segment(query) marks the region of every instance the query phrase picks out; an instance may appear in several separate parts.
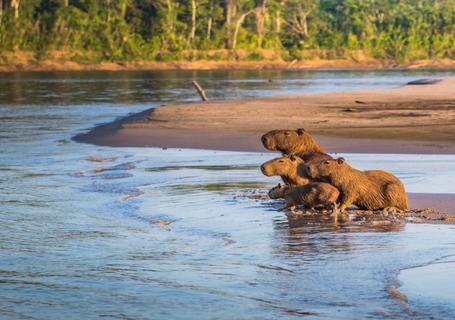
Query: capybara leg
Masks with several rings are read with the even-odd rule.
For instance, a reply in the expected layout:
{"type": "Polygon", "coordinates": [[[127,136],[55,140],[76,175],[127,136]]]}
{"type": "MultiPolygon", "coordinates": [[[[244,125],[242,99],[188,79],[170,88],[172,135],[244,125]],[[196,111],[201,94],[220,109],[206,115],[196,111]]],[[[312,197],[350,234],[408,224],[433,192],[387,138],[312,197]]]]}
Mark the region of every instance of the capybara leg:
{"type": "Polygon", "coordinates": [[[340,201],[340,205],[339,210],[340,212],[344,212],[351,204],[352,206],[353,201],[352,197],[351,197],[348,195],[342,195],[340,201]]]}
{"type": "Polygon", "coordinates": [[[347,202],[345,202],[341,204],[340,203],[339,212],[345,212],[346,210],[352,203],[347,202]]]}
{"type": "Polygon", "coordinates": [[[338,211],[333,211],[331,215],[332,221],[335,224],[339,223],[338,222],[338,211]]]}
{"type": "Polygon", "coordinates": [[[334,215],[338,214],[339,210],[339,207],[337,203],[335,202],[333,203],[331,203],[329,208],[332,214],[333,215],[334,215]]]}
{"type": "Polygon", "coordinates": [[[292,200],[291,198],[286,198],[285,202],[285,206],[278,211],[284,211],[289,210],[294,212],[296,208],[295,204],[292,200]]]}

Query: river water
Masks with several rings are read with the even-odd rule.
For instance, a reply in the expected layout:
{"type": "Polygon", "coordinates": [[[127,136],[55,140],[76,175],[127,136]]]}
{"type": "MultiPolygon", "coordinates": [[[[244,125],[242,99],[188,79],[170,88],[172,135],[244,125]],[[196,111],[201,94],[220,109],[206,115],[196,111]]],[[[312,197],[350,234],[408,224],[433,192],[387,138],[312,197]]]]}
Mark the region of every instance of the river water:
{"type": "MultiPolygon", "coordinates": [[[[205,87],[209,97],[219,99],[334,91],[397,86],[419,78],[454,76],[455,71],[428,70],[408,71],[264,71],[24,73],[0,74],[0,269],[0,319],[88,319],[107,318],[130,319],[268,319],[306,317],[312,319],[426,319],[430,317],[451,319],[455,317],[453,264],[455,259],[455,227],[447,225],[409,225],[392,228],[347,228],[305,223],[276,210],[281,204],[256,197],[279,180],[262,176],[256,166],[274,156],[269,153],[249,153],[202,150],[100,147],[72,142],[71,137],[99,123],[165,103],[198,99],[190,81],[195,78],[205,87]],[[395,300],[387,292],[392,284],[408,297],[408,304],[395,300]],[[89,156],[116,157],[111,163],[96,163],[85,160],[89,156]],[[108,169],[102,172],[93,172],[98,167],[108,169]]],[[[393,171],[405,182],[407,190],[412,192],[455,193],[455,155],[398,155],[342,154],[359,168],[382,168],[393,171]]]]}

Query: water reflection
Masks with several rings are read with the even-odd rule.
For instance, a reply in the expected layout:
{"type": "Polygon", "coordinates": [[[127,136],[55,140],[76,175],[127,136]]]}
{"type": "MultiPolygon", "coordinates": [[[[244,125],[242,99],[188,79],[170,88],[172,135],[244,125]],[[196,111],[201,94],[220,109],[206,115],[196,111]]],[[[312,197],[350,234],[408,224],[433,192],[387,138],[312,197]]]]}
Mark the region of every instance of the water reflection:
{"type": "MultiPolygon", "coordinates": [[[[329,256],[335,252],[345,252],[365,249],[366,244],[362,243],[353,244],[352,240],[358,232],[364,233],[379,232],[384,233],[405,231],[405,223],[364,223],[360,224],[350,223],[334,223],[333,219],[329,215],[323,216],[295,214],[289,214],[284,218],[280,217],[273,220],[275,233],[274,252],[279,255],[290,256],[297,255],[301,258],[304,256],[310,256],[304,259],[322,259],[326,256],[329,256]]],[[[370,250],[374,243],[369,243],[368,247],[370,250]]]]}
{"type": "Polygon", "coordinates": [[[67,105],[85,103],[97,103],[134,104],[147,102],[164,103],[199,99],[191,84],[191,79],[198,79],[211,99],[220,99],[280,95],[300,93],[351,90],[365,88],[398,86],[417,78],[431,78],[453,76],[455,71],[450,69],[426,70],[371,70],[367,71],[345,70],[255,70],[171,71],[89,72],[54,72],[32,73],[0,73],[0,104],[31,105],[48,104],[67,105]]]}

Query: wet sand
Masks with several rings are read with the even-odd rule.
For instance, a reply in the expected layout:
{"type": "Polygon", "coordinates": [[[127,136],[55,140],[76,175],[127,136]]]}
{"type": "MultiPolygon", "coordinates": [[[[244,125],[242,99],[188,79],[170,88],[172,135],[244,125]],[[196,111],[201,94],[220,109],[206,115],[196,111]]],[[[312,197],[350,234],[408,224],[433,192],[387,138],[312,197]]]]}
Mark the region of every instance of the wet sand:
{"type": "Polygon", "coordinates": [[[424,193],[426,194],[418,193],[408,193],[409,199],[409,207],[413,209],[431,208],[435,213],[428,216],[434,216],[445,213],[455,215],[455,194],[434,194],[424,193]]]}

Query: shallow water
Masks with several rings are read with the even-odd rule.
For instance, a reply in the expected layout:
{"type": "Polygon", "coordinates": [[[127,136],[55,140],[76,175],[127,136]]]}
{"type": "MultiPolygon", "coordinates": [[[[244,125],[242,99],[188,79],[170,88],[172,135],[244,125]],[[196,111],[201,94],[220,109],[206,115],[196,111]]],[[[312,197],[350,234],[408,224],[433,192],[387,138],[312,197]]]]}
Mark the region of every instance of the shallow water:
{"type": "MultiPolygon", "coordinates": [[[[168,101],[195,99],[193,89],[186,87],[189,78],[196,76],[209,84],[206,77],[215,77],[209,94],[220,98],[323,91],[393,85],[421,77],[441,76],[434,71],[402,72],[333,72],[249,71],[228,73],[106,73],[18,74],[0,75],[0,141],[3,151],[0,155],[0,319],[50,319],[62,314],[69,319],[112,317],[125,319],[254,318],[262,319],[306,317],[322,319],[383,318],[454,318],[453,297],[454,278],[450,276],[451,257],[455,255],[455,231],[453,226],[411,225],[394,228],[339,228],[331,225],[309,224],[287,217],[277,210],[281,204],[247,196],[263,193],[279,180],[262,176],[256,166],[270,158],[271,154],[169,149],[111,148],[80,144],[70,141],[71,136],[97,123],[168,101]],[[396,284],[408,296],[409,305],[397,302],[388,295],[387,287],[396,284]],[[113,162],[99,163],[86,161],[88,156],[117,157],[113,162]],[[429,283],[442,290],[425,290],[427,295],[420,295],[429,283]],[[414,279],[425,279],[423,290],[414,279]],[[96,167],[110,169],[95,174],[96,167]],[[271,90],[268,86],[268,78],[273,78],[271,90]]],[[[455,155],[342,155],[361,168],[385,168],[401,176],[410,192],[430,192],[422,187],[432,182],[431,192],[454,193],[455,155]]]]}
{"type": "MultiPolygon", "coordinates": [[[[453,302],[455,294],[455,287],[452,281],[455,277],[455,257],[452,253],[448,255],[437,259],[425,265],[408,268],[400,272],[398,279],[402,284],[400,291],[406,294],[408,300],[411,304],[418,305],[422,308],[434,311],[433,316],[436,318],[448,317],[455,313],[455,306],[453,302]]],[[[454,232],[453,228],[448,232],[454,232]]]]}

